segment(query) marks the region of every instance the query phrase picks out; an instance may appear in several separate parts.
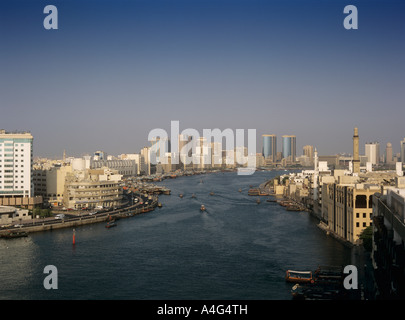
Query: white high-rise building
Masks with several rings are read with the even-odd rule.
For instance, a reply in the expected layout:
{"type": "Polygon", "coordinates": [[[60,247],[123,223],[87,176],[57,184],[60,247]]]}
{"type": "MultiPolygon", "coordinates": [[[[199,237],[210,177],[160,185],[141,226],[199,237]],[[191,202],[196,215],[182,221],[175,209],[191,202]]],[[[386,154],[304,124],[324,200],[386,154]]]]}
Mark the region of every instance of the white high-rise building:
{"type": "Polygon", "coordinates": [[[378,142],[373,142],[375,143],[366,143],[365,148],[365,155],[367,156],[368,160],[369,163],[370,161],[372,165],[374,165],[378,164],[380,159],[379,144],[378,142]]]}
{"type": "Polygon", "coordinates": [[[400,156],[402,164],[405,164],[405,137],[404,139],[400,141],[400,156]]]}
{"type": "Polygon", "coordinates": [[[33,151],[33,136],[27,132],[7,132],[4,130],[0,130],[0,198],[13,197],[33,197],[33,186],[31,182],[32,159],[33,151]]]}

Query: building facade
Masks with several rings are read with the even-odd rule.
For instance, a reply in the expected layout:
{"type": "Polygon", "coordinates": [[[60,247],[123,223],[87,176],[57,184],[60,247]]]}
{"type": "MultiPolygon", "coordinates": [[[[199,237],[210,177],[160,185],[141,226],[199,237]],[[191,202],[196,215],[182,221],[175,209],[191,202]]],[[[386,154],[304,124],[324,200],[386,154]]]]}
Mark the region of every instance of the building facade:
{"type": "Polygon", "coordinates": [[[262,135],[263,139],[263,143],[262,154],[265,159],[271,162],[275,163],[277,159],[277,139],[276,135],[273,135],[266,134],[262,135]]]}
{"type": "Polygon", "coordinates": [[[373,245],[371,254],[374,270],[374,274],[377,287],[377,298],[386,299],[405,299],[405,201],[405,189],[394,188],[384,193],[379,193],[374,196],[373,201],[373,214],[374,218],[373,233],[373,245]]]}
{"type": "Polygon", "coordinates": [[[352,184],[348,184],[330,183],[325,185],[323,197],[323,214],[327,216],[327,227],[339,237],[354,244],[358,241],[361,233],[364,229],[372,225],[372,196],[381,189],[376,185],[352,184]]]}
{"type": "Polygon", "coordinates": [[[0,129],[0,197],[31,197],[33,194],[33,187],[31,183],[31,174],[33,150],[33,137],[29,132],[14,133],[10,133],[0,129]]]}
{"type": "Polygon", "coordinates": [[[389,141],[386,146],[385,163],[388,164],[393,164],[395,163],[393,157],[393,152],[392,145],[389,141]]]}
{"type": "Polygon", "coordinates": [[[74,172],[67,175],[65,183],[63,202],[63,205],[67,208],[75,209],[90,208],[90,209],[100,207],[107,208],[121,205],[123,197],[123,191],[120,183],[122,176],[115,171],[106,168],[102,168],[97,170],[85,170],[81,172],[74,172]]]}
{"type": "Polygon", "coordinates": [[[365,146],[365,155],[366,155],[368,160],[366,160],[372,164],[372,165],[376,165],[379,164],[380,156],[380,146],[378,142],[375,142],[371,143],[366,143],[365,146]]]}
{"type": "Polygon", "coordinates": [[[282,136],[282,156],[284,160],[285,158],[287,163],[294,163],[296,160],[296,136],[294,135],[286,135],[282,136]]]}
{"type": "Polygon", "coordinates": [[[72,172],[72,166],[67,165],[65,166],[54,166],[47,170],[39,169],[33,171],[33,179],[35,194],[37,196],[41,196],[44,202],[54,207],[61,206],[63,205],[63,195],[65,187],[65,182],[66,176],[72,172]]]}
{"type": "Polygon", "coordinates": [[[309,165],[313,165],[314,163],[314,147],[311,145],[305,145],[303,148],[303,155],[304,155],[309,158],[309,165]]]}
{"type": "Polygon", "coordinates": [[[400,146],[400,159],[403,165],[405,165],[405,137],[402,141],[401,139],[400,146]]]}
{"type": "Polygon", "coordinates": [[[127,176],[136,176],[138,173],[138,164],[137,160],[93,160],[90,164],[90,169],[99,169],[105,167],[110,168],[108,169],[116,170],[120,175],[127,176]]]}

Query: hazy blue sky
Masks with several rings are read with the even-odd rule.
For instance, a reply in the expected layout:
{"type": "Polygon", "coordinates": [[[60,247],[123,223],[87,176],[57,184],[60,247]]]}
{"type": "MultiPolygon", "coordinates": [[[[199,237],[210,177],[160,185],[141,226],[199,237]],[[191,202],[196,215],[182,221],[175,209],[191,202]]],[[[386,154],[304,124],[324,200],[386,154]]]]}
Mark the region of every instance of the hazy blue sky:
{"type": "Polygon", "coordinates": [[[262,151],[261,134],[277,134],[280,152],[282,134],[297,135],[297,155],[302,154],[302,145],[315,145],[321,155],[352,152],[353,127],[359,126],[361,150],[367,141],[379,141],[384,152],[386,142],[391,142],[395,152],[399,152],[399,143],[405,136],[405,1],[299,0],[131,0],[56,0],[38,1],[2,0],[0,4],[0,127],[9,130],[30,130],[34,136],[34,156],[61,157],[65,148],[68,155],[77,156],[99,150],[112,154],[139,152],[140,148],[149,144],[147,140],[149,131],[155,128],[170,130],[170,120],[180,120],[180,129],[194,128],[202,132],[203,128],[257,129],[258,151],[262,151]],[[44,7],[52,3],[58,8],[59,30],[47,30],[43,27],[44,7]],[[343,9],[347,4],[357,5],[359,30],[345,30],[343,9]]]}

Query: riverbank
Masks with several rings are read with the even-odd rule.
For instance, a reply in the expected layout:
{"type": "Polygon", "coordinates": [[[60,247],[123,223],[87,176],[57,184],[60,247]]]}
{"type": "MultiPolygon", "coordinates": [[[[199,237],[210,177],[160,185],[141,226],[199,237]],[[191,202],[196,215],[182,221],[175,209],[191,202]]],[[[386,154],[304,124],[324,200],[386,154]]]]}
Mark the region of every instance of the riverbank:
{"type": "Polygon", "coordinates": [[[32,223],[0,230],[0,237],[12,233],[23,232],[28,233],[48,231],[64,228],[72,228],[95,223],[107,222],[108,221],[131,217],[135,215],[152,211],[158,206],[158,199],[156,196],[152,198],[152,202],[147,205],[136,204],[122,208],[113,211],[96,213],[92,215],[88,214],[80,216],[70,217],[63,219],[49,218],[51,219],[40,219],[43,221],[36,221],[36,218],[32,223]]]}

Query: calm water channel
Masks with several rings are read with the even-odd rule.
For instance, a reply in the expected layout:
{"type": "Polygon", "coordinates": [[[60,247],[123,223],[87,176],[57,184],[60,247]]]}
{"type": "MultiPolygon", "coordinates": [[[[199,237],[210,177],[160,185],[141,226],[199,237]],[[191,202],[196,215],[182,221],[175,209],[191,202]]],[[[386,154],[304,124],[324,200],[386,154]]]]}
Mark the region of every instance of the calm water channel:
{"type": "Polygon", "coordinates": [[[250,176],[239,176],[235,173],[217,173],[166,180],[160,183],[173,190],[170,196],[160,196],[163,207],[154,211],[118,221],[117,228],[106,229],[103,223],[76,228],[76,245],[72,246],[72,228],[31,234],[26,238],[10,240],[0,240],[0,273],[2,277],[0,288],[0,299],[251,299],[290,300],[291,285],[283,281],[286,269],[313,270],[319,265],[350,265],[351,250],[324,234],[316,225],[317,221],[306,212],[289,212],[275,203],[266,202],[264,196],[260,204],[256,204],[257,197],[247,196],[249,185],[257,185],[281,173],[277,172],[257,172],[250,176]],[[58,271],[58,290],[46,290],[42,284],[46,276],[43,272],[46,265],[54,265],[58,271]],[[200,212],[201,203],[205,205],[207,212],[200,212]],[[197,198],[190,198],[194,192],[197,198]]]}

